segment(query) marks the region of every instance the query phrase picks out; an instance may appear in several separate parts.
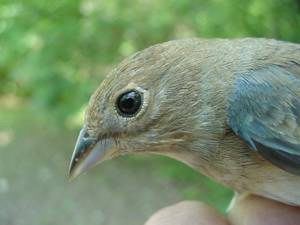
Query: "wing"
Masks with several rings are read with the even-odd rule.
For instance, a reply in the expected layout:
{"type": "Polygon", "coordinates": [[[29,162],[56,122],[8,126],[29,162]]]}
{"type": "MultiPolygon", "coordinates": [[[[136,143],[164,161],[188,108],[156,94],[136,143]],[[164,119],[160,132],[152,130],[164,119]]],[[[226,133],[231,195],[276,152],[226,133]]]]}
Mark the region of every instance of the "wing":
{"type": "Polygon", "coordinates": [[[291,71],[285,67],[273,65],[246,73],[238,78],[229,101],[228,114],[228,122],[233,131],[243,139],[253,149],[258,151],[263,157],[279,167],[291,173],[300,175],[300,65],[296,63],[291,71]]]}

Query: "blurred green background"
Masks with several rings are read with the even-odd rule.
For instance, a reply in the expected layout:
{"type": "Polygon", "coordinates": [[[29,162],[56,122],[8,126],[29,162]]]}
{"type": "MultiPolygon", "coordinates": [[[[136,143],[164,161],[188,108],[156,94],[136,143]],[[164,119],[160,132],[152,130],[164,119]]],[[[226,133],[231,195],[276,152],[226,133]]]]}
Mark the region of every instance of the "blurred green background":
{"type": "Polygon", "coordinates": [[[10,225],[67,224],[79,225],[88,224],[103,224],[108,225],[127,224],[136,225],[141,224],[156,210],[164,206],[186,199],[201,200],[213,205],[223,213],[233,193],[206,178],[184,165],[171,159],[155,156],[126,157],[105,163],[70,184],[66,178],[68,163],[78,131],[82,122],[82,115],[90,95],[113,66],[122,59],[136,51],[156,43],[184,37],[218,37],[233,38],[250,36],[274,38],[296,42],[300,41],[300,0],[211,0],[186,1],[182,0],[112,0],[108,1],[98,0],[19,0],[0,0],[0,173],[0,224],[10,225]]]}

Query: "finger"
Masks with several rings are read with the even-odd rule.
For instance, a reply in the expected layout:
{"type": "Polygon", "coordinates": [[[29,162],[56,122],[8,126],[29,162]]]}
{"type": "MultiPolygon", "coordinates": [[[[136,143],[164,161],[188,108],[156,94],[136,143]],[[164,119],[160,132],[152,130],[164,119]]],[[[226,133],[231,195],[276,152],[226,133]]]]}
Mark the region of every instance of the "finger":
{"type": "Polygon", "coordinates": [[[256,196],[250,196],[240,200],[237,200],[235,204],[230,211],[228,218],[232,225],[270,225],[268,224],[277,225],[300,225],[300,207],[295,207],[271,200],[256,196]]]}
{"type": "Polygon", "coordinates": [[[194,201],[184,201],[173,205],[169,206],[158,211],[148,219],[148,221],[143,225],[229,225],[225,218],[214,209],[202,203],[194,201]]]}

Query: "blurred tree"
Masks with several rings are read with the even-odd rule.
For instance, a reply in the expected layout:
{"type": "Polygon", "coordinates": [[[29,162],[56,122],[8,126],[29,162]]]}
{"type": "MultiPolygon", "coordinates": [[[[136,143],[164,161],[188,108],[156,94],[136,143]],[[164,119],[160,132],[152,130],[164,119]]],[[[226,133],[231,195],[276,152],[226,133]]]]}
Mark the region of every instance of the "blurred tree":
{"type": "Polygon", "coordinates": [[[194,1],[182,0],[114,0],[110,1],[90,0],[54,0],[50,1],[42,0],[0,0],[0,94],[12,93],[29,101],[42,112],[46,112],[52,117],[64,120],[77,113],[111,66],[122,58],[136,51],[155,43],[177,38],[188,37],[226,37],[230,38],[250,36],[274,38],[297,42],[300,40],[300,5],[299,0],[251,0],[247,1],[239,0],[198,0],[194,1]]]}

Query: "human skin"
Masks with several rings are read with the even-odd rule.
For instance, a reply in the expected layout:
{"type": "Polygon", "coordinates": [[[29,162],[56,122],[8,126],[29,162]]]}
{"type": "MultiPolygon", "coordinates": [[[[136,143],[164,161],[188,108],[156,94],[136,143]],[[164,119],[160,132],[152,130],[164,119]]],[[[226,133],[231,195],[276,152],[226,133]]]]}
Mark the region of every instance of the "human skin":
{"type": "Polygon", "coordinates": [[[248,196],[248,197],[238,200],[228,213],[227,217],[219,213],[211,207],[203,203],[194,201],[186,201],[175,204],[162,209],[153,214],[144,225],[223,225],[300,225],[300,208],[291,206],[264,198],[256,196],[248,196]]]}

